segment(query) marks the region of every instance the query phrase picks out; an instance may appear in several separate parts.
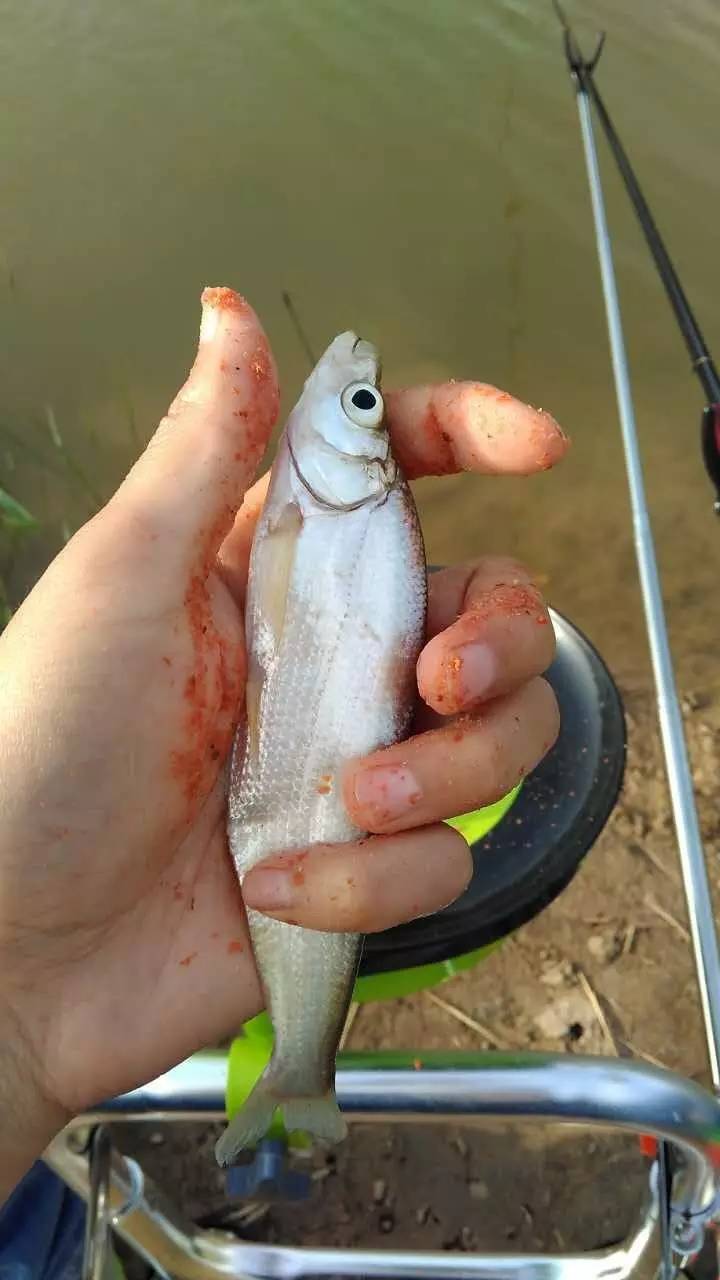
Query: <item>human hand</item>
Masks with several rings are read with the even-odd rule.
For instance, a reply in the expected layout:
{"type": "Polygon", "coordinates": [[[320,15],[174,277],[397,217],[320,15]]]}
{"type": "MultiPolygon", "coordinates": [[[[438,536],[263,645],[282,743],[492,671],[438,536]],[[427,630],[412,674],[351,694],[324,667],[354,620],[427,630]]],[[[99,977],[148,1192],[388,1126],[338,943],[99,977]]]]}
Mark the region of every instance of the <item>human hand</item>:
{"type": "MultiPolygon", "coordinates": [[[[261,998],[239,889],[226,846],[224,766],[244,700],[245,659],[242,610],[250,545],[266,482],[248,489],[279,407],[276,374],[266,338],[252,310],[228,289],[206,291],[198,355],[191,374],[149,446],[108,505],[69,542],[0,637],[0,1042],[0,1097],[12,1117],[0,1148],[16,1152],[15,1177],[69,1115],[158,1073],[233,1030],[259,1009],[261,998]]],[[[540,759],[556,734],[557,714],[550,687],[536,677],[552,659],[553,637],[542,601],[523,570],[508,561],[488,560],[431,577],[428,643],[417,667],[424,706],[415,738],[347,769],[344,789],[350,815],[361,829],[382,833],[362,845],[310,851],[295,920],[310,927],[372,931],[441,907],[462,891],[470,872],[467,846],[441,819],[497,799],[540,759]],[[406,806],[410,771],[421,800],[406,806]],[[336,902],[333,881],[344,887],[336,902]]],[[[561,459],[567,443],[551,418],[483,385],[461,383],[385,394],[394,452],[409,477],[464,469],[526,473],[561,459]]],[[[272,910],[283,859],[272,858],[273,871],[257,866],[245,879],[245,899],[257,909],[272,910]]]]}

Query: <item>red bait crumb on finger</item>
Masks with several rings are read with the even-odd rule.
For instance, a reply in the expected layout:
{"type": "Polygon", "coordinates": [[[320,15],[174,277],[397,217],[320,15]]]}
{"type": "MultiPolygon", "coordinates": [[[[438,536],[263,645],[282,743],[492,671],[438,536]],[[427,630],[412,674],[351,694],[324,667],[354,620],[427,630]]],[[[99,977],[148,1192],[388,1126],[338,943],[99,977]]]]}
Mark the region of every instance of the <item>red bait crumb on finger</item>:
{"type": "Polygon", "coordinates": [[[190,579],[185,598],[185,614],[192,650],[192,669],[185,682],[183,693],[185,708],[182,743],[170,754],[170,773],[180,784],[188,805],[188,821],[193,817],[214,779],[218,762],[230,748],[240,693],[240,682],[242,675],[242,655],[238,653],[228,654],[229,644],[219,636],[213,623],[208,590],[203,573],[196,573],[190,579]]]}
{"type": "Polygon", "coordinates": [[[263,869],[285,871],[294,870],[295,875],[301,874],[302,880],[295,880],[294,883],[301,883],[304,878],[303,864],[308,856],[308,849],[295,851],[274,855],[262,862],[263,869]]]}
{"type": "Polygon", "coordinates": [[[269,351],[266,343],[262,342],[257,346],[250,359],[249,366],[255,380],[259,384],[265,384],[271,376],[273,371],[269,351]]]}
{"type": "Polygon", "coordinates": [[[214,306],[218,308],[244,314],[249,312],[250,308],[245,299],[234,290],[228,287],[207,287],[202,291],[201,302],[203,306],[214,306]]]}
{"type": "Polygon", "coordinates": [[[179,961],[179,965],[183,967],[189,967],[189,966],[199,954],[197,951],[193,951],[179,961]]]}
{"type": "Polygon", "coordinates": [[[457,470],[457,466],[452,445],[452,438],[447,431],[443,429],[434,406],[431,402],[422,421],[421,428],[428,443],[428,460],[433,475],[453,474],[457,470]]]}
{"type": "Polygon", "coordinates": [[[468,608],[467,614],[477,621],[486,621],[492,617],[500,616],[510,618],[525,615],[538,617],[538,610],[542,603],[540,592],[532,584],[515,583],[511,584],[498,584],[478,597],[468,608]]]}
{"type": "Polygon", "coordinates": [[[231,939],[227,945],[227,950],[228,954],[238,954],[244,952],[245,948],[245,944],[239,939],[231,939]]]}

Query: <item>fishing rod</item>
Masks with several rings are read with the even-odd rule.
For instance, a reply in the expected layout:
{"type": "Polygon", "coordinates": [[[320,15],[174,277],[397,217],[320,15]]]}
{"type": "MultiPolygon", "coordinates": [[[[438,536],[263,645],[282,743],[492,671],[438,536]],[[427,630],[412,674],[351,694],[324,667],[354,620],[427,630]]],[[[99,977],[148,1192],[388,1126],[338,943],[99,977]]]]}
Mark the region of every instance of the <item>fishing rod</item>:
{"type": "Polygon", "coordinates": [[[311,344],[289,291],[283,289],[282,296],[283,302],[302,348],[308,360],[311,369],[313,369],[317,361],[311,344]]]}
{"type": "MultiPolygon", "coordinates": [[[[712,1080],[715,1090],[720,1092],[720,959],[707,871],[669,642],[653,537],[650,524],[618,294],[590,105],[597,100],[591,75],[602,48],[602,39],[590,61],[585,60],[557,1],[553,1],[565,31],[565,53],[575,89],[590,192],[632,514],[635,548],[658,706],[658,713],[699,987],[712,1080]]],[[[710,360],[706,369],[715,369],[710,360]]]]}
{"type": "Polygon", "coordinates": [[[692,369],[702,386],[707,402],[702,416],[701,439],[703,458],[707,474],[715,491],[714,510],[720,515],[720,376],[633,169],[595,82],[593,74],[605,44],[605,32],[601,35],[591,58],[585,60],[559,0],[553,0],[553,6],[563,29],[566,60],[577,91],[592,101],[643,232],[690,356],[692,369]]]}

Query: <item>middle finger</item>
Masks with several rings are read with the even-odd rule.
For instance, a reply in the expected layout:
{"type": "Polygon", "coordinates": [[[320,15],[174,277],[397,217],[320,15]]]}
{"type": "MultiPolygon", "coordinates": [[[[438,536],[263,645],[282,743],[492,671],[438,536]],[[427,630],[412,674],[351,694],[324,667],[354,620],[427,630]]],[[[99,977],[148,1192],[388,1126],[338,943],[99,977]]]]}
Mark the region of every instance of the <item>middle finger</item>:
{"type": "Polygon", "coordinates": [[[555,637],[547,609],[527,570],[513,560],[494,556],[483,558],[474,565],[438,571],[429,577],[428,641],[419,658],[417,668],[418,689],[425,704],[444,717],[474,709],[484,702],[504,694],[547,669],[554,657],[555,637]]]}

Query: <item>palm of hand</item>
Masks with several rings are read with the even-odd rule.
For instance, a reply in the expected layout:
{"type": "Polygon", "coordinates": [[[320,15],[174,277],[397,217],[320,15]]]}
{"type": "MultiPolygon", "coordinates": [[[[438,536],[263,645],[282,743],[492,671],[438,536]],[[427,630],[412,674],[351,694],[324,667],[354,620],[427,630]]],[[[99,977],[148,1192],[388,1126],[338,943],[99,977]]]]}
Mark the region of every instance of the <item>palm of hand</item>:
{"type": "Polygon", "coordinates": [[[12,871],[4,876],[8,923],[0,944],[37,960],[31,968],[32,990],[18,993],[25,1002],[42,992],[41,1053],[51,1092],[72,1112],[160,1071],[235,1027],[259,1008],[259,992],[238,885],[226,849],[224,814],[224,765],[243,696],[244,664],[242,620],[238,605],[218,573],[190,563],[184,576],[167,575],[160,589],[150,528],[125,538],[119,554],[114,512],[110,509],[95,522],[90,556],[81,543],[51,566],[38,599],[31,598],[2,638],[4,669],[16,669],[35,637],[46,632],[62,601],[62,626],[53,625],[54,646],[42,673],[35,668],[33,685],[19,688],[14,712],[18,725],[32,720],[36,681],[60,693],[58,709],[49,700],[45,730],[58,747],[41,780],[22,751],[14,756],[15,798],[24,825],[12,871]],[[59,666],[82,672],[82,702],[76,724],[54,676],[59,666]],[[26,794],[29,786],[45,797],[33,830],[28,832],[26,794]],[[51,948],[36,945],[35,929],[63,941],[56,971],[51,948]],[[49,878],[46,864],[49,841],[55,866],[49,878]],[[89,693],[95,710],[91,724],[85,712],[89,693]],[[76,789],[66,787],[68,775],[84,780],[76,789]],[[113,669],[108,673],[106,653],[113,653],[113,669]]]}

